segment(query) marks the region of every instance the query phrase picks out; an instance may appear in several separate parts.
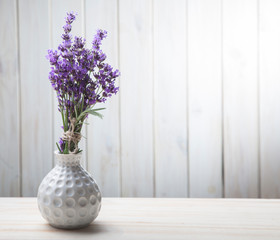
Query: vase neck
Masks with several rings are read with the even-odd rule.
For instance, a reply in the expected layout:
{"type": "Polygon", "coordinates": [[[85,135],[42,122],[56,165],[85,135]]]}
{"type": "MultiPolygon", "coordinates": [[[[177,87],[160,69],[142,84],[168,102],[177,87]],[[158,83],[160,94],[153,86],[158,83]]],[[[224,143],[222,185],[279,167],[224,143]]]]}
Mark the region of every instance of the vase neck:
{"type": "Polygon", "coordinates": [[[82,153],[76,154],[58,154],[56,151],[55,154],[56,165],[61,166],[73,166],[80,165],[80,164],[82,157],[82,153]]]}

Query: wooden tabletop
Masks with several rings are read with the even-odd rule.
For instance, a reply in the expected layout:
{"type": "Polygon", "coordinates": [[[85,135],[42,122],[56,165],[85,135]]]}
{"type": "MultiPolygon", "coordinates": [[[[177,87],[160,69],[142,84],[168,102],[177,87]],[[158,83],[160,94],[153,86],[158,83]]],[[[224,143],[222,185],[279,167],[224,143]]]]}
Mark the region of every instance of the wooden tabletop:
{"type": "Polygon", "coordinates": [[[193,240],[200,239],[220,239],[224,240],[231,239],[240,239],[244,240],[251,239],[262,239],[266,240],[273,239],[280,239],[280,200],[234,199],[189,199],[135,198],[104,198],[102,204],[101,212],[97,219],[89,227],[79,230],[61,230],[53,228],[42,218],[37,207],[36,198],[0,198],[0,239],[62,239],[66,240],[71,239],[75,239],[79,240],[86,239],[108,239],[112,240],[125,239],[137,239],[141,240],[152,239],[158,239],[162,240],[167,239],[189,239],[193,240]]]}

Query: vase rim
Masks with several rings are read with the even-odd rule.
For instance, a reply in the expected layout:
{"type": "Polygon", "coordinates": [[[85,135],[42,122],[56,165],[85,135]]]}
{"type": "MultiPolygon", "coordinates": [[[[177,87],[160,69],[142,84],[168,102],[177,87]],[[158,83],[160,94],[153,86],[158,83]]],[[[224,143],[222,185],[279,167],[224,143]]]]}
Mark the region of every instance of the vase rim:
{"type": "Polygon", "coordinates": [[[59,151],[55,151],[55,161],[57,165],[59,165],[64,166],[62,165],[70,166],[74,166],[79,165],[82,159],[82,153],[74,154],[61,154],[57,152],[59,151]]]}
{"type": "Polygon", "coordinates": [[[82,154],[82,152],[74,154],[75,153],[63,154],[59,153],[58,149],[57,151],[56,149],[54,152],[55,155],[64,156],[81,156],[82,154]]]}

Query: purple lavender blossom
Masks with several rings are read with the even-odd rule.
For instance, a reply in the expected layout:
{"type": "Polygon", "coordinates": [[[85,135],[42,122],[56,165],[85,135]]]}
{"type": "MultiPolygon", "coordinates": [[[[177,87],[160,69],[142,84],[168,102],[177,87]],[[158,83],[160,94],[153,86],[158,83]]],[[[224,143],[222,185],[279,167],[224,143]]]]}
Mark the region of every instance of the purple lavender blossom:
{"type": "MultiPolygon", "coordinates": [[[[72,29],[72,24],[77,15],[70,11],[65,18],[66,23],[63,27],[62,41],[57,50],[48,50],[47,58],[50,62],[51,68],[49,75],[49,79],[53,88],[56,92],[58,100],[58,109],[62,115],[64,132],[68,131],[70,126],[70,119],[76,118],[75,131],[80,133],[85,119],[89,114],[99,115],[96,112],[93,108],[96,103],[101,102],[106,102],[107,99],[118,92],[119,88],[115,86],[116,78],[120,76],[119,70],[113,70],[112,66],[105,62],[106,56],[101,49],[102,42],[107,36],[107,31],[98,29],[92,43],[92,49],[85,49],[86,40],[80,37],[74,37],[74,42],[70,33],[72,29]]],[[[65,150],[67,143],[61,138],[59,144],[61,153],[69,153],[65,150]]],[[[71,146],[67,147],[71,149],[71,146]]]]}

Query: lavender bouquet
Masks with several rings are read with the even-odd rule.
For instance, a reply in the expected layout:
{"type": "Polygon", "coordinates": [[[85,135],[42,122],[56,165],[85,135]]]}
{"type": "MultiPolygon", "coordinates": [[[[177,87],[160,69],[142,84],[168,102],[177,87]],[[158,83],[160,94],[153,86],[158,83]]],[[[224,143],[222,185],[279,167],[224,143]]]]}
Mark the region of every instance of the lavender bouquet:
{"type": "Polygon", "coordinates": [[[82,151],[77,145],[81,139],[81,131],[85,120],[89,114],[102,118],[102,115],[98,112],[106,108],[93,108],[98,103],[105,102],[110,97],[118,92],[119,88],[115,86],[116,78],[120,75],[119,70],[114,70],[109,64],[105,63],[106,56],[100,48],[102,40],[107,36],[106,30],[98,30],[93,40],[91,49],[85,49],[86,40],[75,36],[74,41],[72,41],[71,31],[72,27],[71,25],[75,19],[77,14],[70,12],[65,19],[66,23],[63,27],[64,31],[62,35],[63,43],[59,45],[57,50],[48,50],[47,58],[51,65],[51,70],[49,74],[49,79],[57,95],[58,101],[58,109],[61,113],[64,133],[57,145],[58,149],[61,154],[78,153],[82,151]]]}

